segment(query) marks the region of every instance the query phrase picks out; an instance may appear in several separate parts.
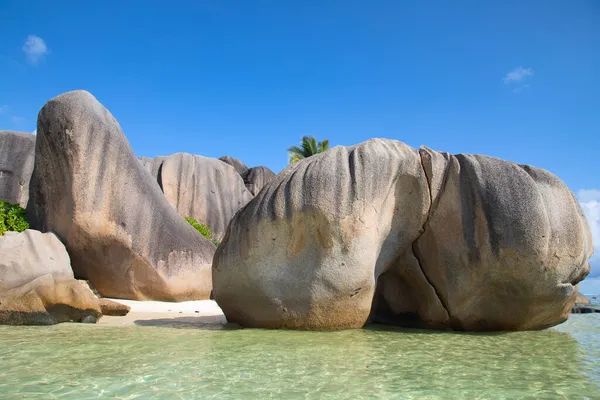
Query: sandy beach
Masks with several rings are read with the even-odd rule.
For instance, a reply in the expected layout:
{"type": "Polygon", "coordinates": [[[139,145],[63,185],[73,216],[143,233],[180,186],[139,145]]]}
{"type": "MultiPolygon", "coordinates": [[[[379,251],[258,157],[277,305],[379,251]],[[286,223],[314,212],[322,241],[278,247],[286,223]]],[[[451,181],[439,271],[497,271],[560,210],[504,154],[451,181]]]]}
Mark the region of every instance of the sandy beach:
{"type": "Polygon", "coordinates": [[[117,299],[109,299],[131,307],[131,311],[125,316],[104,316],[98,321],[96,325],[101,326],[194,326],[202,327],[224,325],[227,321],[222,311],[214,300],[191,301],[175,303],[170,302],[148,301],[140,301],[117,299]]]}

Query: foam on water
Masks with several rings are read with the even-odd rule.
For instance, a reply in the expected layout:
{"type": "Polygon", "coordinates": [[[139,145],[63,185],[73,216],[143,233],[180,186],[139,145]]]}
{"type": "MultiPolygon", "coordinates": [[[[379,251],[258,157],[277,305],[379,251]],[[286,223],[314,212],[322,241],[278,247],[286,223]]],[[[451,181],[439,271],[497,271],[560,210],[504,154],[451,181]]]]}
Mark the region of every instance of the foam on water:
{"type": "Polygon", "coordinates": [[[97,398],[126,399],[218,398],[223,399],[255,398],[384,399],[500,399],[543,398],[600,399],[600,348],[597,343],[600,333],[600,314],[572,315],[567,323],[546,331],[487,334],[473,334],[396,329],[378,326],[367,329],[336,332],[306,332],[239,329],[235,330],[159,327],[103,327],[80,324],[64,324],[51,327],[0,327],[0,398],[87,399],[97,398]]]}

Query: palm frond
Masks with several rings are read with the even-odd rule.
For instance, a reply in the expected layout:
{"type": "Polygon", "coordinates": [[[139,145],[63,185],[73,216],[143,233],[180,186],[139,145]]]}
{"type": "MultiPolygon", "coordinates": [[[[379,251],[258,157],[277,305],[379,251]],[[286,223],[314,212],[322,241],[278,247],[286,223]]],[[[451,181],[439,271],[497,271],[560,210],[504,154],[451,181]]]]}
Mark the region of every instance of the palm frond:
{"type": "Polygon", "coordinates": [[[321,153],[327,151],[329,148],[329,143],[328,139],[326,139],[321,142],[319,142],[318,147],[318,153],[321,153]]]}
{"type": "Polygon", "coordinates": [[[302,139],[301,145],[304,150],[304,153],[305,157],[309,157],[317,153],[317,146],[316,139],[312,136],[304,136],[302,139]]]}

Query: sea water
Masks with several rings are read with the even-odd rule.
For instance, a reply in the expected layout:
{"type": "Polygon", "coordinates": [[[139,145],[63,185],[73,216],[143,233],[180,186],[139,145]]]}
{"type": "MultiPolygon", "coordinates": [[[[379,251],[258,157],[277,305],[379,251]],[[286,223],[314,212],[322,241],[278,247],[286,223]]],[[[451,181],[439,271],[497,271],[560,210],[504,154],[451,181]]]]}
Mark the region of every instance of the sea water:
{"type": "Polygon", "coordinates": [[[247,329],[220,329],[135,326],[127,327],[106,327],[81,324],[64,324],[48,327],[26,327],[0,326],[0,399],[38,398],[43,399],[235,399],[246,398],[303,399],[600,399],[600,314],[571,315],[569,321],[557,327],[543,331],[481,334],[414,330],[378,326],[337,332],[311,332],[247,329]]]}

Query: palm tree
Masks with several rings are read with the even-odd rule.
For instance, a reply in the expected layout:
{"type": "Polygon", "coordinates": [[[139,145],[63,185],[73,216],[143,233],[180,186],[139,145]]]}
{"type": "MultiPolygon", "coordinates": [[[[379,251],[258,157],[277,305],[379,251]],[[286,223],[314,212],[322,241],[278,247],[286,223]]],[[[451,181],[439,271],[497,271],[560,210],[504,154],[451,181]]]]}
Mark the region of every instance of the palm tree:
{"type": "Polygon", "coordinates": [[[329,148],[329,141],[326,139],[320,142],[316,141],[315,137],[311,136],[303,136],[300,147],[296,146],[292,146],[287,149],[290,156],[290,163],[296,162],[314,155],[320,153],[327,151],[329,148]]]}

